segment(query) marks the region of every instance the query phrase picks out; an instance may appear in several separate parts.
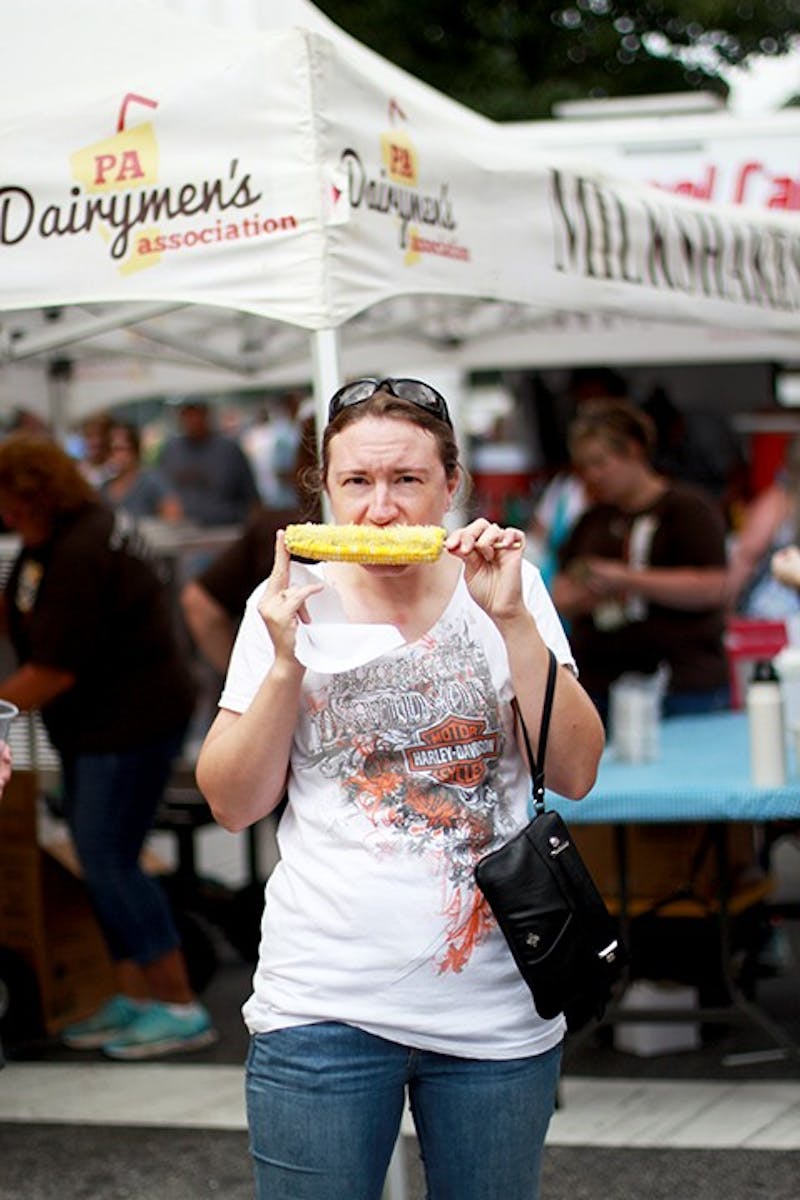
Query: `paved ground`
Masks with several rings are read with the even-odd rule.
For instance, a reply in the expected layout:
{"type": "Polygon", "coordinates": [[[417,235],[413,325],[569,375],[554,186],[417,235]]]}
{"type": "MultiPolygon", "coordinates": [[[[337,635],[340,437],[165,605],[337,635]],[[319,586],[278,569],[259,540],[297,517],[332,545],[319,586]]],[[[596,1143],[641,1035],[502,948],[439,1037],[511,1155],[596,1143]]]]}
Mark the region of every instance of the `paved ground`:
{"type": "MultiPolygon", "coordinates": [[[[139,1065],[108,1064],[99,1053],[70,1052],[53,1039],[9,1046],[9,1068],[0,1074],[0,1200],[200,1200],[204,1197],[253,1200],[241,1095],[241,1069],[247,1042],[238,1009],[248,993],[251,969],[223,939],[217,942],[220,963],[204,994],[221,1035],[216,1046],[139,1071],[139,1065]]],[[[800,1189],[800,1060],[776,1057],[776,1046],[752,1025],[730,1025],[709,1031],[698,1050],[644,1058],[615,1050],[608,1028],[566,1045],[562,1108],[554,1119],[545,1158],[541,1200],[798,1200],[800,1189]]],[[[781,974],[759,982],[756,997],[765,1010],[800,1042],[800,923],[786,926],[792,957],[781,974]]],[[[407,1195],[390,1200],[424,1200],[424,1188],[413,1135],[404,1138],[407,1195]]]]}

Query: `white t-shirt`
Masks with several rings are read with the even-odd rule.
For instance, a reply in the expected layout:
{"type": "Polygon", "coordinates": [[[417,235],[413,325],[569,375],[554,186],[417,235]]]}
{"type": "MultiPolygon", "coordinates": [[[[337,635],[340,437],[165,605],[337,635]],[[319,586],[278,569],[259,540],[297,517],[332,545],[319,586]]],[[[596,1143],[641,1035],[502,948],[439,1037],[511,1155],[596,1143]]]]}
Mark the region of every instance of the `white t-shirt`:
{"type": "MultiPolygon", "coordinates": [[[[528,819],[529,771],[515,744],[508,658],[498,629],[470,596],[462,576],[443,615],[425,636],[364,665],[330,675],[306,671],[291,758],[287,807],[278,831],[280,859],[268,882],[254,992],[242,1010],[251,1033],[320,1021],[340,1021],[407,1046],[461,1056],[501,1059],[542,1053],[562,1040],[563,1019],[542,1020],[472,876],[476,861],[523,826],[528,819]]],[[[246,710],[273,660],[272,642],[257,608],[263,585],[250,598],[233,653],[220,705],[237,713],[246,710]]],[[[523,595],[543,637],[561,661],[575,667],[561,624],[536,568],[523,561],[523,595]]]]}

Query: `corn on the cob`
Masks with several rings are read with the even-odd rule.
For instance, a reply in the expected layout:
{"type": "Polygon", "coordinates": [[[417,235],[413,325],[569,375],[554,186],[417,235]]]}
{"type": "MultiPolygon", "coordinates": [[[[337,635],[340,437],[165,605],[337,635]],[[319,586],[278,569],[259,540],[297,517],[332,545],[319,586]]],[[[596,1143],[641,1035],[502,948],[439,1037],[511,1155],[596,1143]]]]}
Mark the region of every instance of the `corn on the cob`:
{"type": "Polygon", "coordinates": [[[441,553],[446,533],[444,528],[432,525],[376,527],[363,525],[327,525],[307,523],[286,525],[285,544],[291,553],[314,560],[342,561],[393,565],[435,561],[441,553]]]}

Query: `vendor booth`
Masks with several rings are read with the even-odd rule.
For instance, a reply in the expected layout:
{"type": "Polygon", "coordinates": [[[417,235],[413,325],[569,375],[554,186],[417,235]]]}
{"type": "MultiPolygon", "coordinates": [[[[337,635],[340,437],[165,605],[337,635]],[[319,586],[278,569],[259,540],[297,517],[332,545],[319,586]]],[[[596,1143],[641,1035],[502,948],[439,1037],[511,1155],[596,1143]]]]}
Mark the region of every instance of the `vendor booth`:
{"type": "MultiPolygon", "coordinates": [[[[668,324],[691,340],[701,328],[714,337],[768,338],[777,346],[797,334],[800,303],[797,219],[775,210],[751,212],[666,194],[561,153],[550,153],[438,94],[344,36],[307,4],[200,5],[171,0],[79,0],[67,10],[50,0],[33,0],[9,16],[0,54],[3,103],[0,118],[0,310],[16,316],[4,318],[0,359],[19,364],[35,354],[45,361],[109,329],[149,322],[148,335],[175,343],[178,361],[240,367],[244,379],[280,365],[282,350],[263,341],[260,361],[240,350],[265,323],[309,331],[299,357],[313,356],[315,385],[321,397],[340,381],[339,336],[360,315],[382,305],[382,319],[370,336],[402,330],[403,362],[440,352],[447,358],[514,324],[528,345],[529,364],[552,333],[553,314],[568,312],[668,324]],[[202,306],[235,330],[236,352],[196,344],[171,314],[187,305],[202,306]],[[45,310],[60,315],[52,323],[24,317],[45,310]]],[[[70,380],[50,371],[50,396],[68,404],[70,380]]]]}

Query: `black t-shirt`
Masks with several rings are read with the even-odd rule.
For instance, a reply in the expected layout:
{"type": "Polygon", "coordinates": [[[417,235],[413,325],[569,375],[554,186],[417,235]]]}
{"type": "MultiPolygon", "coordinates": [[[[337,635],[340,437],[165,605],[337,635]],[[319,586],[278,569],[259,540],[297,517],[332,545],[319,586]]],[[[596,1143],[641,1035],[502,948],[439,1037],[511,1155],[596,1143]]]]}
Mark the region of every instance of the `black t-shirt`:
{"type": "Polygon", "coordinates": [[[198,576],[197,581],[226,611],[237,623],[241,618],[250,594],[272,572],[276,532],[290,523],[312,519],[298,511],[260,508],[247,524],[242,534],[219,554],[207,568],[198,576]]]}
{"type": "MultiPolygon", "coordinates": [[[[683,609],[634,600],[622,608],[621,619],[604,629],[596,613],[573,618],[569,637],[583,683],[592,695],[604,694],[611,682],[625,672],[653,673],[663,661],[669,665],[671,675],[668,690],[674,693],[706,691],[724,687],[728,681],[728,668],[724,642],[724,613],[722,608],[683,609]]],[[[639,513],[625,513],[610,505],[595,505],[582,515],[560,552],[561,570],[582,556],[598,556],[638,563],[643,567],[725,567],[726,559],[724,520],[716,504],[699,489],[672,483],[651,507],[639,513]]]]}
{"type": "Polygon", "coordinates": [[[147,559],[147,550],[124,517],[91,502],[76,513],[61,519],[48,542],[21,550],[5,588],[11,641],[20,662],[69,671],[77,678],[74,686],[42,708],[42,717],[54,746],[65,753],[129,750],[186,726],[194,707],[194,692],[189,670],[179,646],[169,591],[147,559]]]}

